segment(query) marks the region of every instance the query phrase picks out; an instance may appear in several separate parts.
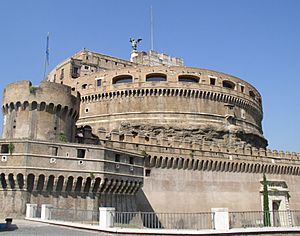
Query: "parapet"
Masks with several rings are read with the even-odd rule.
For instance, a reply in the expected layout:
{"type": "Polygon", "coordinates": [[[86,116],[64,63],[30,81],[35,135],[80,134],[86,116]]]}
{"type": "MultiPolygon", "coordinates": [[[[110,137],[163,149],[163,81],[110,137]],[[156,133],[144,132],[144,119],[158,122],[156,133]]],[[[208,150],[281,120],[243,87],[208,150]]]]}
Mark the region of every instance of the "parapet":
{"type": "Polygon", "coordinates": [[[43,81],[38,87],[32,86],[31,81],[20,81],[9,85],[5,88],[3,96],[3,104],[2,108],[4,115],[3,134],[3,138],[24,138],[46,140],[57,140],[62,139],[73,142],[75,133],[75,123],[79,116],[79,103],[80,105],[79,93],[72,91],[69,86],[43,81]]]}
{"type": "Polygon", "coordinates": [[[229,146],[221,143],[217,143],[213,141],[199,140],[199,142],[185,140],[160,138],[154,137],[149,137],[140,135],[124,134],[120,134],[117,132],[113,132],[108,135],[104,130],[99,130],[98,132],[100,140],[112,141],[113,145],[119,145],[116,143],[128,143],[129,146],[131,143],[136,144],[131,147],[136,147],[140,145],[147,146],[147,152],[157,152],[157,150],[165,152],[169,152],[173,149],[173,153],[181,154],[185,153],[185,150],[187,155],[189,155],[194,151],[225,154],[228,156],[234,155],[235,156],[241,156],[257,158],[270,158],[274,160],[299,161],[300,159],[300,153],[279,151],[262,148],[258,148],[250,146],[246,144],[237,146],[229,146]]]}

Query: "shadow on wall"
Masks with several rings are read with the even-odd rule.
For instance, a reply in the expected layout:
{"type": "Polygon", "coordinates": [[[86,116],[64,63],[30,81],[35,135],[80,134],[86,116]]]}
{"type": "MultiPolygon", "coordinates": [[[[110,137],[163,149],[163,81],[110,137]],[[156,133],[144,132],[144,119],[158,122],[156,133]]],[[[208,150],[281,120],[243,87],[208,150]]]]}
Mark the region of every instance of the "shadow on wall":
{"type": "Polygon", "coordinates": [[[137,192],[136,199],[137,203],[137,207],[138,211],[145,212],[154,212],[154,210],[151,205],[142,189],[141,189],[137,192]]]}

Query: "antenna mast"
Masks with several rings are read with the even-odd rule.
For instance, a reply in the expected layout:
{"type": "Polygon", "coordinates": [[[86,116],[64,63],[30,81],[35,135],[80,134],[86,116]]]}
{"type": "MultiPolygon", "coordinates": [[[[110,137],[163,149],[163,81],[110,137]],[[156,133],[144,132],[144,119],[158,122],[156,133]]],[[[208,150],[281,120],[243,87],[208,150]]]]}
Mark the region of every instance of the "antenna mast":
{"type": "Polygon", "coordinates": [[[152,48],[154,48],[154,44],[153,29],[153,20],[152,5],[150,8],[150,15],[151,29],[151,50],[155,50],[152,48]]]}
{"type": "Polygon", "coordinates": [[[43,80],[46,80],[46,77],[47,65],[49,65],[49,32],[47,33],[46,46],[46,52],[44,66],[44,71],[43,80]]]}

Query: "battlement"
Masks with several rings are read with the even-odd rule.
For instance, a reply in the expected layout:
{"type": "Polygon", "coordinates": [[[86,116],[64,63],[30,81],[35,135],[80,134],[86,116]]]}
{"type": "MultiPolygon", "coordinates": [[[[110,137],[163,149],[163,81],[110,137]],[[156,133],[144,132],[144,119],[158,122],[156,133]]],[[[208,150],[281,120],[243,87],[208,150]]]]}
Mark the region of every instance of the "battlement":
{"type": "Polygon", "coordinates": [[[131,59],[134,63],[150,66],[156,66],[160,65],[173,66],[182,66],[185,64],[184,63],[183,59],[169,56],[169,55],[162,53],[157,52],[152,50],[151,49],[148,53],[143,51],[141,52],[134,52],[131,59]]]}
{"type": "Polygon", "coordinates": [[[4,116],[3,138],[24,138],[44,140],[56,140],[65,139],[69,141],[74,141],[75,135],[75,123],[79,116],[79,93],[72,91],[69,86],[43,81],[38,87],[32,86],[31,81],[20,81],[9,85],[5,88],[3,96],[3,104],[2,109],[4,116]]]}
{"type": "Polygon", "coordinates": [[[233,144],[230,146],[224,144],[211,141],[200,140],[199,142],[192,141],[181,139],[183,140],[175,139],[162,139],[154,137],[150,137],[139,135],[136,136],[131,134],[120,134],[117,132],[113,132],[109,135],[104,131],[99,130],[98,132],[100,140],[105,144],[105,142],[111,142],[112,147],[124,148],[124,149],[140,151],[143,150],[149,153],[171,153],[174,155],[190,157],[206,155],[213,157],[223,157],[227,159],[234,157],[235,160],[245,156],[247,160],[254,160],[258,161],[257,158],[264,159],[262,158],[269,159],[274,163],[280,161],[289,162],[300,161],[300,153],[274,150],[252,147],[246,144],[237,146],[233,144]]]}

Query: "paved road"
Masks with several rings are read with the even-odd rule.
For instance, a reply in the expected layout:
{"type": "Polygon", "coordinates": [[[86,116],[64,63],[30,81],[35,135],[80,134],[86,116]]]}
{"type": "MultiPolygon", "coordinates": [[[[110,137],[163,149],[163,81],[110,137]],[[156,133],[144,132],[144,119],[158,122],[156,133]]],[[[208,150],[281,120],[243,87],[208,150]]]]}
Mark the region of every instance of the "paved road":
{"type": "Polygon", "coordinates": [[[14,220],[12,225],[16,225],[17,227],[18,228],[12,231],[0,231],[0,236],[5,236],[9,235],[9,236],[13,235],[14,236],[29,235],[36,236],[34,235],[41,236],[49,236],[47,235],[54,236],[79,236],[100,235],[98,236],[104,235],[99,232],[84,230],[65,227],[52,225],[43,223],[29,221],[23,220],[14,220]]]}

